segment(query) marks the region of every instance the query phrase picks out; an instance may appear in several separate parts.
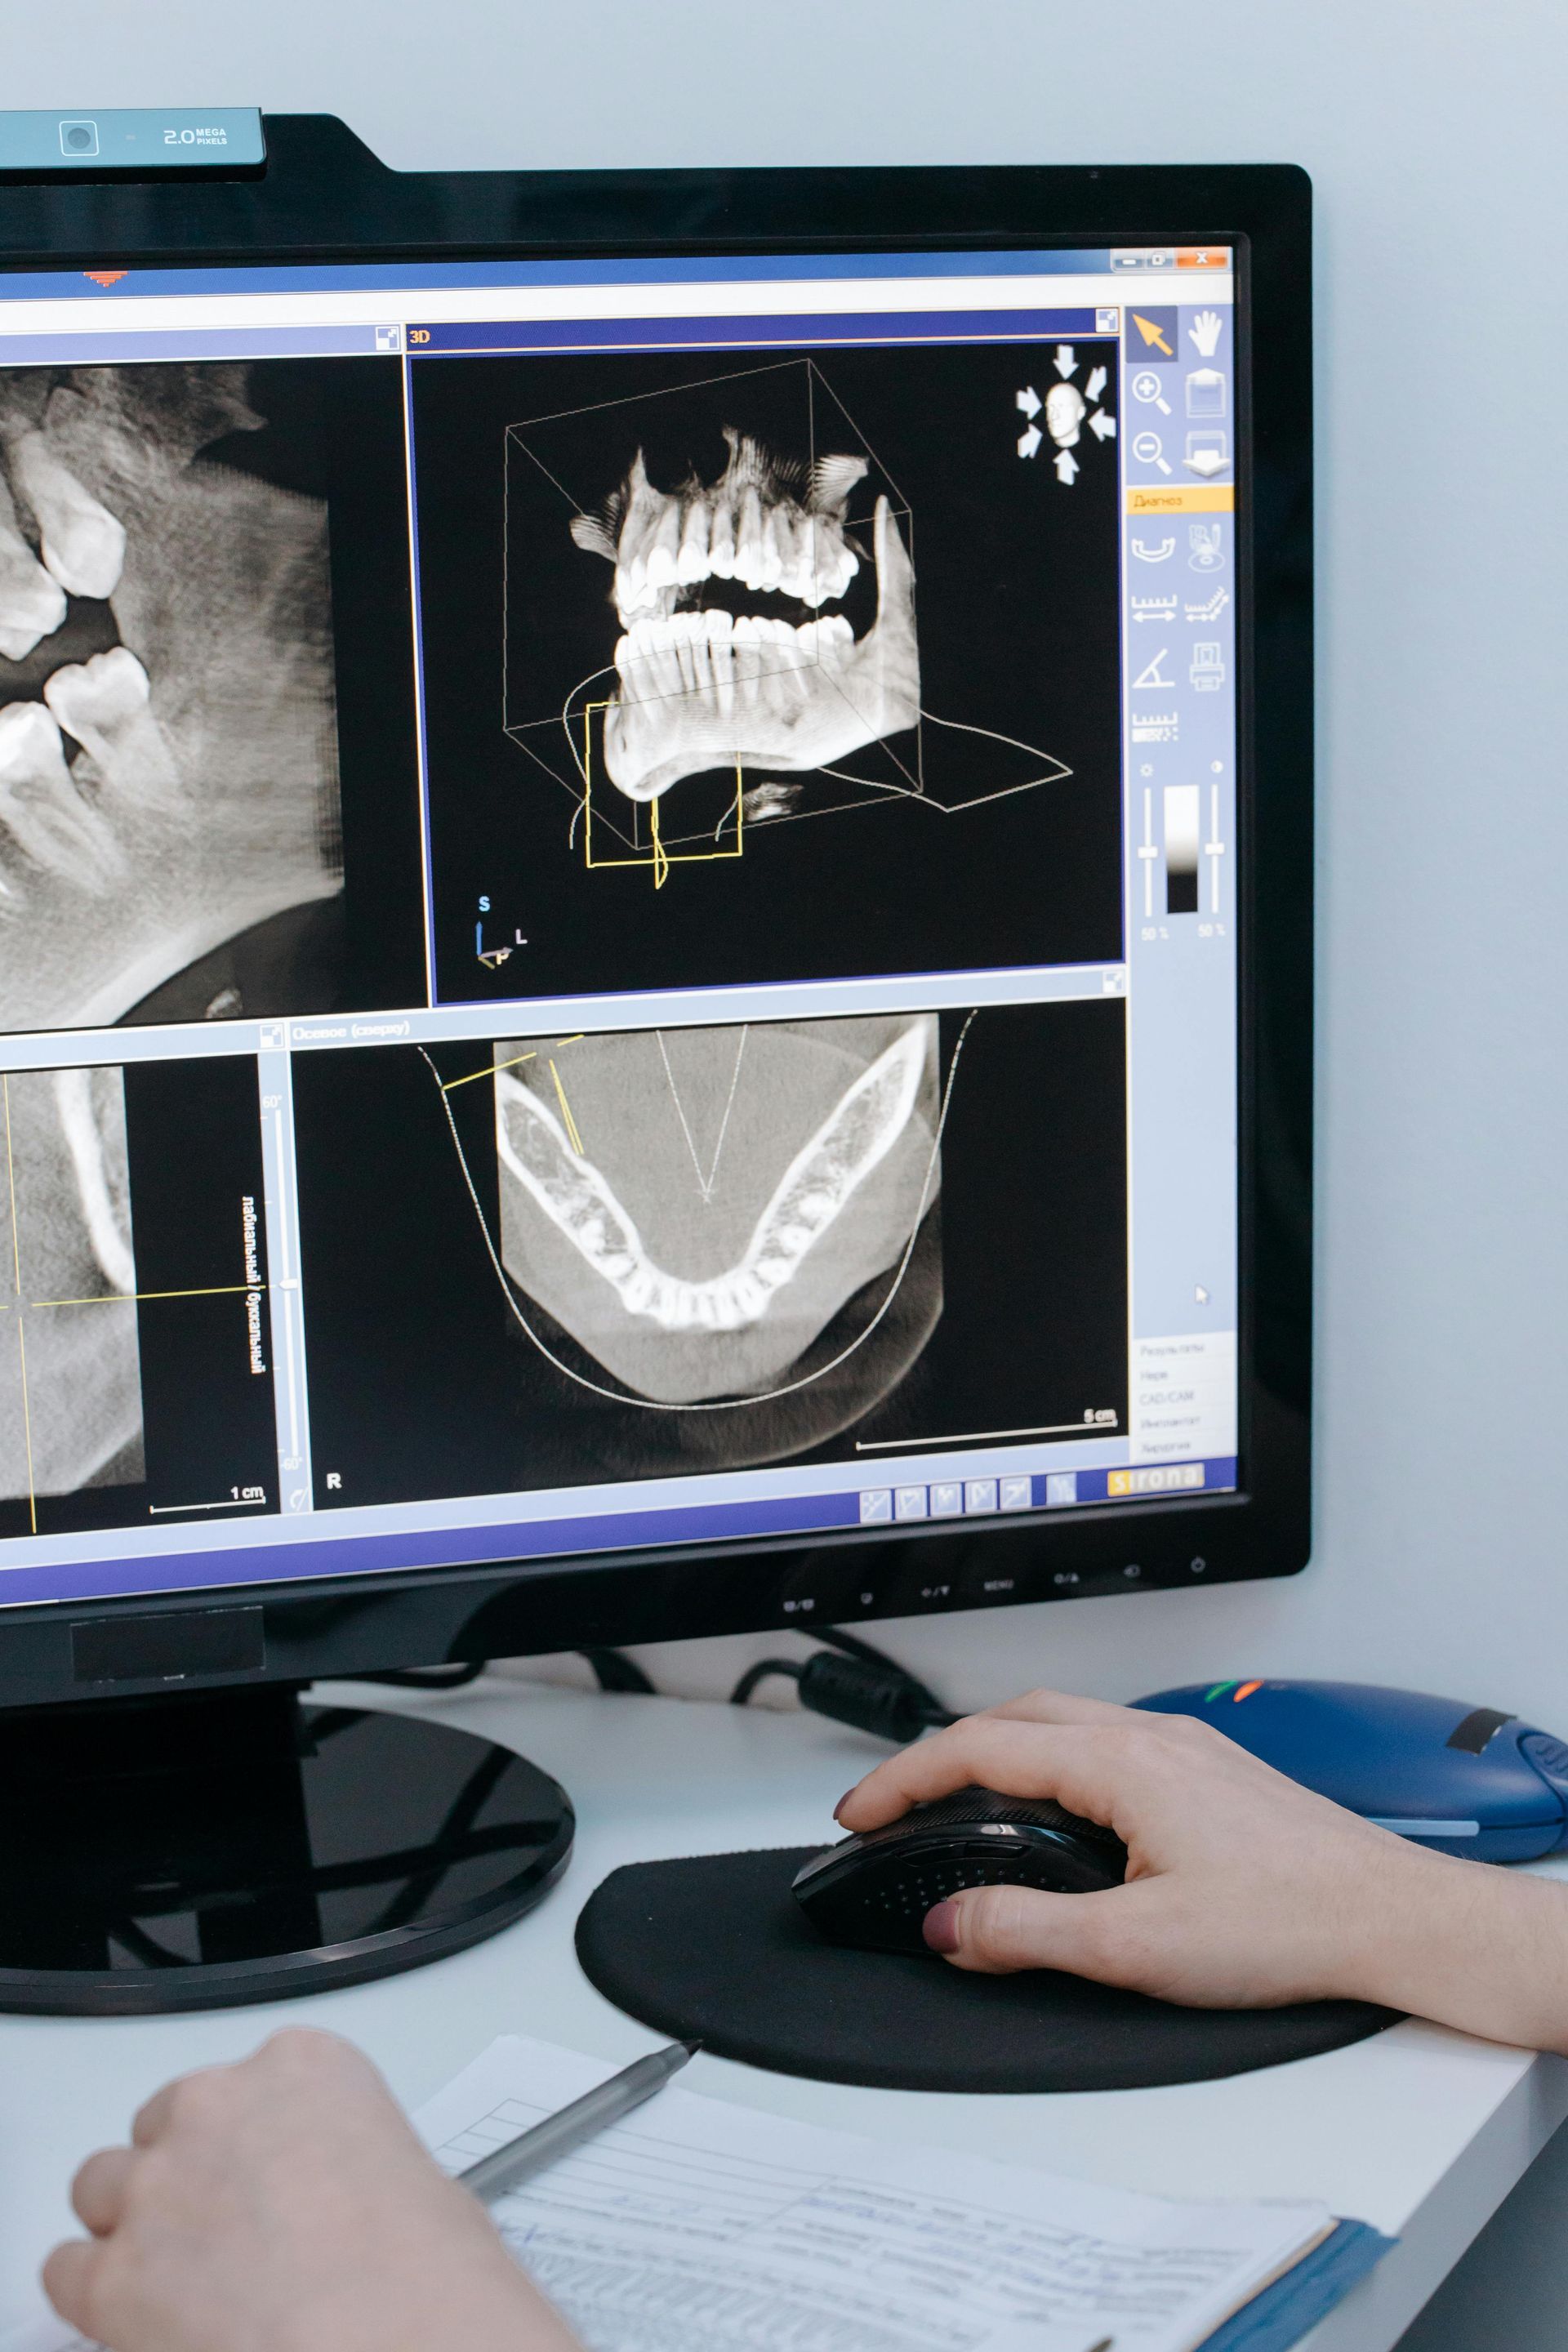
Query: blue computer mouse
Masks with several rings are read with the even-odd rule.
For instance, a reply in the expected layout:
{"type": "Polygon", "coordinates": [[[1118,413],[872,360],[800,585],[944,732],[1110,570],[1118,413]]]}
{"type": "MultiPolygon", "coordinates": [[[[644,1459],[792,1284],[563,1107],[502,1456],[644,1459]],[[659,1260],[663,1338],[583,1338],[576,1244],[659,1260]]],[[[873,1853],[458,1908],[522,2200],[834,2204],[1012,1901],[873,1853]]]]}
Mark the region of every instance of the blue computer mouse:
{"type": "Polygon", "coordinates": [[[1238,1679],[1161,1692],[1134,1702],[1142,1709],[1205,1719],[1277,1769],[1368,1819],[1438,1851],[1493,1862],[1526,1861],[1568,1843],[1568,1745],[1506,1712],[1410,1691],[1352,1683],[1238,1679]]]}

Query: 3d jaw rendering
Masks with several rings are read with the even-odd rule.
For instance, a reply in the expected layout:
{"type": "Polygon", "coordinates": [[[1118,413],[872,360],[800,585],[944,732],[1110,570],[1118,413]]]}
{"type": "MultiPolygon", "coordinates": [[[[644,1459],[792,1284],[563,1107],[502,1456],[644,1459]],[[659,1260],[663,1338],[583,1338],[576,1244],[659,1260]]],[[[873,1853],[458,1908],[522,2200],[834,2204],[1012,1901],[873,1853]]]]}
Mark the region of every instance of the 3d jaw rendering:
{"type": "Polygon", "coordinates": [[[636,1033],[584,1040],[559,1056],[526,1053],[495,1077],[501,1255],[508,1275],[624,1388],[657,1404],[742,1396],[763,1406],[847,1302],[878,1275],[897,1267],[937,1189],[934,1017],[808,1024],[685,1033],[636,1033]]]}
{"type": "Polygon", "coordinates": [[[806,468],[774,457],[754,439],[726,427],[730,456],[724,473],[710,485],[693,478],[670,492],[653,486],[639,451],[625,481],[597,514],[572,518],[575,543],[614,563],[613,602],[623,631],[614,651],[617,682],[604,719],[605,762],[612,782],[632,801],[653,802],[685,777],[716,769],[813,772],[916,723],[921,710],[911,562],[887,497],[876,499],[873,526],[877,618],[858,639],[846,614],[823,609],[839,604],[862,564],[847,528],[849,496],[868,469],[862,457],[826,456],[806,468]],[[774,599],[803,614],[797,622],[767,606],[774,599]],[[737,584],[760,609],[736,611],[737,584]]]}

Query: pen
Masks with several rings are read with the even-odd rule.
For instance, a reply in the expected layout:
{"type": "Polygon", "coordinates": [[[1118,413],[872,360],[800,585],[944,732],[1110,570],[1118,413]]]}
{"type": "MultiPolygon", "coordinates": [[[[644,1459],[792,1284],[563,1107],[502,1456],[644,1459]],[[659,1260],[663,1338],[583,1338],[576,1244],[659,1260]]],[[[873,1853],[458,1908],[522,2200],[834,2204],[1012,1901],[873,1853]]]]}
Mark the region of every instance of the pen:
{"type": "Polygon", "coordinates": [[[574,2150],[655,2094],[696,2054],[700,2043],[678,2042],[647,2055],[479,2159],[456,2176],[460,2184],[483,2200],[500,2195],[574,2150]]]}

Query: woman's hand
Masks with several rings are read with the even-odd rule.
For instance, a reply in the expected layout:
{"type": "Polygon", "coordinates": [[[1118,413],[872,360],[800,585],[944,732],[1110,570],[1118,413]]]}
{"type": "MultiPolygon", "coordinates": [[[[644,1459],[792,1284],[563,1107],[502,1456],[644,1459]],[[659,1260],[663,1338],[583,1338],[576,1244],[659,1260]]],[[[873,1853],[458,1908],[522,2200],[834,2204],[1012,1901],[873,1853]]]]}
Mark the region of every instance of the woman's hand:
{"type": "Polygon", "coordinates": [[[926,1941],[959,1967],[992,1972],[1052,1967],[1198,2007],[1264,2006],[1340,1995],[1383,2001],[1500,2039],[1568,2050],[1568,1899],[1553,1885],[1433,1854],[1361,1820],[1271,1769],[1207,1724],[1040,1691],[954,1724],[879,1766],[843,1799],[837,1816],[847,1831],[867,1831],[971,1783],[1019,1796],[1047,1796],[1116,1832],[1130,1851],[1126,1884],[1105,1892],[1067,1895],[1002,1886],[972,1889],[935,1907],[925,1923],[926,1941]]]}
{"type": "Polygon", "coordinates": [[[44,2285],[62,2318],[111,2352],[573,2352],[574,2338],[512,2262],[479,2202],[442,2175],[411,2130],[374,2067],[349,2045],[327,2034],[296,2029],[278,2033],[245,2062],[185,2076],[160,2091],[134,2118],[132,2145],[89,2157],[73,2182],[73,2206],[91,2238],[60,2244],[45,2263],[44,2285]]]}

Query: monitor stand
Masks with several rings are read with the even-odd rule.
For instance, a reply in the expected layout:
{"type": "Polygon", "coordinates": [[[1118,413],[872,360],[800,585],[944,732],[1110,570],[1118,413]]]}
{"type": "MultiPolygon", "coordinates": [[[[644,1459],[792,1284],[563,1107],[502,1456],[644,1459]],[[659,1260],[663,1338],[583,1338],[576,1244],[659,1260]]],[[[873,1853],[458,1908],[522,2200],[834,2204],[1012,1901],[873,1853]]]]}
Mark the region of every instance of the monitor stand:
{"type": "Polygon", "coordinates": [[[505,1748],[414,1715],[302,1704],[298,1687],[272,1685],[0,1713],[0,2011],[102,2015],[175,2011],[267,2000],[359,1982],[423,1964],[482,1940],[529,1910],[565,1868],[574,1831],[571,1803],[557,1782],[505,1748]]]}

